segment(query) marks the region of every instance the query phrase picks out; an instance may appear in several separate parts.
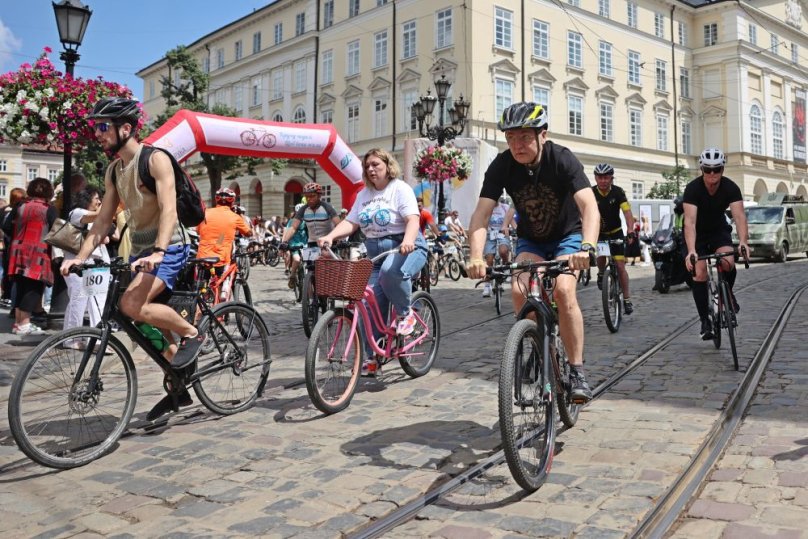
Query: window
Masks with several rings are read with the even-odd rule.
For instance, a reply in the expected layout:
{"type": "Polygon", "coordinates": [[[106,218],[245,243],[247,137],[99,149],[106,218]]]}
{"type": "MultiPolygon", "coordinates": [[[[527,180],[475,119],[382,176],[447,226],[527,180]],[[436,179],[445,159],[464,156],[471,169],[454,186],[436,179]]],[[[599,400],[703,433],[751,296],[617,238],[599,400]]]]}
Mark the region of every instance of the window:
{"type": "Polygon", "coordinates": [[[306,123],[306,114],[303,106],[297,106],[293,113],[293,117],[292,122],[295,123],[306,123]]]}
{"type": "Polygon", "coordinates": [[[567,0],[569,4],[576,7],[580,7],[580,0],[567,0]]]}
{"type": "Polygon", "coordinates": [[[386,112],[387,104],[387,99],[374,99],[374,137],[382,137],[386,135],[387,127],[386,129],[387,110],[386,112]]]}
{"type": "Polygon", "coordinates": [[[796,64],[798,63],[799,55],[799,48],[797,44],[792,42],[791,47],[791,59],[792,63],[796,64]]]}
{"type": "Polygon", "coordinates": [[[239,61],[242,58],[243,54],[243,47],[242,42],[240,39],[239,41],[235,42],[234,49],[234,53],[235,61],[239,61]]]}
{"type": "Polygon", "coordinates": [[[748,30],[748,34],[749,42],[754,45],[757,45],[757,29],[756,25],[752,24],[749,24],[748,30]]]}
{"type": "Polygon", "coordinates": [[[513,103],[513,98],[514,82],[501,79],[495,79],[495,117],[500,118],[504,110],[513,103]]]}
{"type": "Polygon", "coordinates": [[[642,199],[644,196],[644,186],[643,182],[635,181],[631,181],[631,187],[632,199],[642,199]]]}
{"type": "Polygon", "coordinates": [[[437,12],[436,17],[436,30],[435,47],[439,49],[453,44],[452,27],[452,9],[448,9],[437,12]]]}
{"type": "Polygon", "coordinates": [[[379,67],[387,64],[387,50],[388,46],[387,31],[385,30],[375,34],[374,39],[374,67],[379,67]]]}
{"type": "Polygon", "coordinates": [[[203,72],[208,73],[210,72],[210,59],[209,55],[203,58],[202,66],[203,72]]]}
{"type": "Polygon", "coordinates": [[[38,170],[37,168],[29,167],[27,170],[27,181],[29,182],[35,179],[36,179],[38,170]]]}
{"type": "Polygon", "coordinates": [[[360,9],[360,4],[359,0],[349,0],[349,15],[348,13],[349,18],[350,18],[358,16],[360,9]]]}
{"type": "Polygon", "coordinates": [[[154,97],[155,93],[155,82],[154,80],[150,80],[149,83],[149,97],[152,98],[154,97]]]}
{"type": "Polygon", "coordinates": [[[665,21],[665,16],[661,13],[654,13],[654,21],[655,35],[660,38],[665,38],[665,27],[664,29],[665,21]]]}
{"type": "Polygon", "coordinates": [[[662,92],[667,92],[667,73],[666,62],[660,59],[656,59],[655,64],[656,90],[662,92]]]}
{"type": "Polygon", "coordinates": [[[630,130],[629,135],[630,135],[629,140],[631,145],[637,147],[642,147],[642,112],[638,109],[629,109],[629,126],[630,130]]]}
{"type": "Polygon", "coordinates": [[[612,58],[612,44],[600,40],[599,55],[599,73],[604,76],[611,77],[613,76],[612,58]]]}
{"type": "Polygon", "coordinates": [[[224,59],[224,50],[223,48],[219,48],[216,52],[217,62],[216,60],[217,69],[223,68],[225,64],[224,59]]]}
{"type": "Polygon", "coordinates": [[[417,47],[416,42],[416,21],[412,20],[403,24],[402,39],[402,59],[412,58],[416,56],[417,47]]]}
{"type": "Polygon", "coordinates": [[[351,143],[356,142],[359,138],[359,124],[360,120],[359,115],[359,104],[352,104],[347,107],[347,120],[348,142],[351,143]]]}
{"type": "Polygon", "coordinates": [[[257,106],[261,104],[261,96],[262,92],[261,87],[261,77],[259,76],[252,79],[251,84],[251,106],[257,106]]]}
{"type": "Polygon", "coordinates": [[[283,32],[282,23],[276,23],[274,27],[274,44],[277,45],[281,43],[282,41],[283,32]]]}
{"type": "Polygon", "coordinates": [[[328,50],[323,53],[321,62],[322,68],[322,84],[328,84],[333,82],[333,50],[328,50]]]}
{"type": "Polygon", "coordinates": [[[513,49],[512,36],[513,12],[499,7],[495,7],[495,12],[494,16],[495,24],[495,46],[507,49],[513,49]]]}
{"type": "Polygon", "coordinates": [[[347,70],[346,74],[349,76],[359,73],[360,59],[359,40],[355,40],[348,43],[347,50],[347,70]]]}
{"type": "Polygon", "coordinates": [[[8,170],[8,164],[7,160],[3,159],[0,159],[0,172],[7,172],[8,170]]]}
{"type": "Polygon", "coordinates": [[[545,108],[549,108],[550,98],[550,89],[538,86],[533,86],[533,101],[538,104],[545,108]]]}
{"type": "Polygon", "coordinates": [[[682,46],[686,46],[688,40],[687,27],[685,23],[679,20],[678,25],[678,43],[682,46]]]}
{"type": "Polygon", "coordinates": [[[539,58],[549,59],[549,25],[545,22],[533,19],[533,55],[539,58]]]}
{"type": "Polygon", "coordinates": [[[382,6],[386,4],[387,4],[387,0],[377,0],[376,3],[377,7],[382,6]]]}
{"type": "Polygon", "coordinates": [[[610,18],[610,0],[599,0],[598,5],[599,11],[599,15],[603,17],[610,18]]]}
{"type": "Polygon", "coordinates": [[[305,13],[300,13],[296,15],[295,24],[295,35],[298,36],[302,35],[305,31],[305,13]]]}
{"type": "Polygon", "coordinates": [[[716,45],[717,41],[717,23],[712,23],[710,24],[704,25],[704,46],[712,46],[716,45]]]}
{"type": "Polygon", "coordinates": [[[658,114],[656,118],[657,136],[657,149],[661,151],[668,151],[668,117],[662,114],[658,114]]]}
{"type": "Polygon", "coordinates": [[[7,182],[5,181],[0,181],[0,198],[7,198],[7,193],[8,189],[7,182]]]}
{"type": "Polygon", "coordinates": [[[568,98],[568,119],[569,133],[572,135],[582,135],[582,121],[583,101],[582,97],[570,95],[568,98]]]}
{"type": "Polygon", "coordinates": [[[334,4],[333,0],[327,0],[323,6],[323,27],[327,28],[333,25],[334,11],[334,4]]]}
{"type": "Polygon", "coordinates": [[[579,33],[568,31],[568,65],[573,67],[582,68],[582,37],[579,33]]]}
{"type": "Polygon", "coordinates": [[[254,32],[252,41],[253,47],[253,51],[252,49],[253,54],[260,52],[261,48],[261,32],[254,32]]]}
{"type": "Polygon", "coordinates": [[[321,113],[321,123],[325,123],[332,124],[333,122],[333,110],[326,110],[321,113]]]}
{"type": "Polygon", "coordinates": [[[637,28],[638,24],[637,5],[635,2],[628,1],[627,4],[627,23],[629,27],[637,28]]]}
{"type": "Polygon", "coordinates": [[[417,90],[411,89],[401,91],[401,96],[402,112],[401,116],[402,120],[402,129],[408,131],[417,129],[417,119],[412,106],[418,99],[418,95],[417,90]]]}
{"type": "Polygon", "coordinates": [[[751,152],[757,154],[763,154],[763,142],[762,119],[761,109],[756,105],[752,105],[750,112],[750,132],[751,152]]]}
{"type": "Polygon", "coordinates": [[[641,85],[640,71],[641,57],[639,52],[632,51],[628,51],[628,81],[630,84],[641,85]]]}
{"type": "Polygon", "coordinates": [[[322,186],[323,192],[321,198],[324,201],[332,204],[331,195],[332,186],[328,185],[324,185],[322,186]]]}
{"type": "Polygon", "coordinates": [[[279,99],[283,98],[283,73],[282,68],[278,68],[272,71],[272,99],[279,99]]]}
{"type": "Polygon", "coordinates": [[[234,107],[238,112],[242,111],[244,107],[243,100],[243,87],[240,85],[235,85],[233,88],[234,103],[234,107]]]}
{"type": "Polygon", "coordinates": [[[56,169],[48,169],[47,174],[47,179],[52,183],[53,183],[59,178],[61,171],[56,169]]]}
{"type": "Polygon", "coordinates": [[[687,68],[680,67],[680,93],[682,98],[691,98],[690,86],[690,82],[689,69],[687,68]]]}
{"type": "Polygon", "coordinates": [[[770,39],[771,37],[771,45],[770,49],[773,54],[779,55],[779,47],[780,43],[779,38],[776,34],[771,34],[770,39]]]}
{"type": "Polygon", "coordinates": [[[600,102],[600,141],[613,142],[613,128],[614,108],[613,104],[606,102],[600,102]]]}
{"type": "Polygon", "coordinates": [[[280,111],[276,111],[273,113],[272,120],[274,122],[283,122],[283,117],[280,111]]]}
{"type": "Polygon", "coordinates": [[[773,157],[777,159],[784,159],[784,123],[781,115],[779,111],[775,111],[772,117],[772,131],[773,153],[773,157]]]}
{"type": "Polygon", "coordinates": [[[681,147],[682,153],[687,154],[691,154],[692,138],[691,129],[692,129],[690,121],[682,121],[681,126],[681,147]]]}
{"type": "Polygon", "coordinates": [[[295,88],[295,92],[301,92],[306,90],[306,61],[301,61],[294,64],[295,88]]]}

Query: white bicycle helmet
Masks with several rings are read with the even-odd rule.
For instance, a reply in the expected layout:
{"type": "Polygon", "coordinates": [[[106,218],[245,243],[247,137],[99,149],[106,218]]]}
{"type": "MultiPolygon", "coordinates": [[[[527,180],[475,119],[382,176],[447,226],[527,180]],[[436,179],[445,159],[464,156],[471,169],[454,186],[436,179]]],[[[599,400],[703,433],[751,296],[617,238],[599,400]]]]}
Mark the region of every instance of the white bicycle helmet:
{"type": "Polygon", "coordinates": [[[715,167],[724,166],[726,163],[726,159],[724,154],[719,148],[706,148],[701,154],[699,158],[699,165],[702,166],[715,167]]]}
{"type": "Polygon", "coordinates": [[[606,163],[600,163],[595,166],[594,171],[594,175],[614,175],[614,168],[610,164],[606,163]]]}

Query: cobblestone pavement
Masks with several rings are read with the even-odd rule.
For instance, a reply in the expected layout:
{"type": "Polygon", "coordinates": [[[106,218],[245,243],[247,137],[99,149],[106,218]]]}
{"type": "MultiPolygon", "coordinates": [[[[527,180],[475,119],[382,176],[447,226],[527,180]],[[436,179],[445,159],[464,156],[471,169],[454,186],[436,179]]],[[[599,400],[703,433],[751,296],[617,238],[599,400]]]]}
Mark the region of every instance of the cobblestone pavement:
{"type": "MultiPolygon", "coordinates": [[[[143,415],[161,395],[159,374],[153,365],[138,359],[139,391],[135,417],[127,434],[111,454],[80,469],[58,472],[34,465],[19,452],[9,434],[6,416],[0,418],[0,531],[10,536],[148,536],[185,533],[210,536],[335,537],[356,531],[494,452],[500,444],[496,405],[499,356],[513,317],[496,317],[492,299],[482,300],[470,281],[442,282],[433,291],[440,310],[443,336],[438,360],[430,375],[412,381],[391,362],[377,380],[363,380],[349,408],[325,418],[310,403],[302,380],[305,343],[299,312],[280,270],[258,267],[249,278],[255,302],[272,329],[273,362],[268,391],[251,411],[222,418],[197,405],[183,410],[164,425],[149,425],[143,415]]],[[[730,352],[699,341],[695,323],[680,339],[636,370],[582,413],[577,427],[559,436],[559,450],[548,484],[524,498],[504,466],[498,466],[390,533],[389,537],[507,537],[580,534],[601,537],[623,537],[641,518],[698,447],[741,375],[733,370],[730,352]]],[[[694,309],[688,288],[678,286],[665,296],[652,291],[649,268],[631,267],[635,311],[616,335],[607,332],[594,282],[579,293],[587,327],[586,372],[595,386],[677,328],[694,321],[694,309]]],[[[739,274],[740,325],[739,350],[741,365],[746,367],[792,290],[805,279],[806,262],[794,260],[784,265],[757,264],[739,274]]],[[[0,346],[0,402],[6,402],[11,377],[32,344],[4,334],[0,346]]],[[[784,402],[770,395],[770,407],[804,406],[805,368],[803,350],[794,343],[793,384],[804,393],[800,400],[784,402]]],[[[783,431],[793,424],[805,429],[804,416],[779,414],[783,431]]],[[[802,446],[784,439],[772,428],[779,446],[800,455],[802,446]]],[[[805,489],[794,489],[804,510],[805,489]]],[[[805,325],[805,309],[794,313],[805,325]]]]}

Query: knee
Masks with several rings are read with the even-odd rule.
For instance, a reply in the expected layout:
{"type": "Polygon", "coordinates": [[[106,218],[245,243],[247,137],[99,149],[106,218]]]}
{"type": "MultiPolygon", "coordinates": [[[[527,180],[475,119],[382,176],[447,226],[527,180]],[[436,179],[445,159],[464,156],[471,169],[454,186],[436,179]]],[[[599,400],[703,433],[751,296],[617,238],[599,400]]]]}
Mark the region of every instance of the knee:
{"type": "Polygon", "coordinates": [[[125,294],[124,294],[120,301],[119,306],[121,313],[134,320],[138,320],[141,310],[142,305],[137,299],[125,294]]]}

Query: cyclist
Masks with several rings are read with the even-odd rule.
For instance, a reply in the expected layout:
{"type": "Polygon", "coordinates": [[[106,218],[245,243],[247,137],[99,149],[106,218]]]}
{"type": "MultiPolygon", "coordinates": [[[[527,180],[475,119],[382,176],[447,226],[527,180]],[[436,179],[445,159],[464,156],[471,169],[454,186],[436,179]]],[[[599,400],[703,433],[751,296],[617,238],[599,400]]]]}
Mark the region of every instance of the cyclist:
{"type": "MultiPolygon", "coordinates": [[[[629,232],[626,238],[629,244],[638,240],[634,230],[634,220],[628,200],[624,191],[621,187],[613,185],[614,169],[609,163],[599,163],[594,169],[596,184],[592,188],[600,214],[600,228],[599,241],[624,240],[626,236],[623,231],[620,216],[622,210],[629,232]]],[[[611,254],[617,268],[618,276],[624,296],[624,312],[629,316],[633,311],[633,305],[630,299],[628,274],[625,265],[625,245],[617,247],[610,244],[611,254]]],[[[606,265],[606,257],[597,257],[598,270],[597,281],[598,289],[602,288],[603,271],[606,265]]]]}
{"type": "MultiPolygon", "coordinates": [[[[306,199],[306,204],[296,211],[291,223],[284,232],[282,239],[282,245],[290,241],[302,223],[306,223],[309,246],[315,246],[318,238],[327,234],[340,222],[339,216],[331,204],[321,200],[322,188],[319,184],[312,182],[305,185],[303,189],[303,194],[306,199]]],[[[299,261],[299,256],[297,261],[293,261],[290,271],[289,288],[294,288],[297,277],[297,265],[299,261]]]]}
{"type": "Polygon", "coordinates": [[[223,188],[216,191],[214,199],[215,207],[206,209],[205,220],[197,226],[197,232],[199,236],[199,245],[197,257],[201,258],[218,256],[219,262],[214,265],[215,274],[220,277],[230,263],[233,246],[237,232],[245,236],[250,235],[251,231],[250,226],[247,220],[233,211],[236,198],[235,192],[228,188],[223,188]]]}
{"type": "Polygon", "coordinates": [[[435,237],[439,236],[439,231],[435,223],[432,213],[424,207],[423,198],[417,196],[417,205],[419,212],[419,229],[421,234],[425,236],[426,233],[427,226],[435,237]]]}
{"type": "MultiPolygon", "coordinates": [[[[419,212],[413,188],[400,179],[401,172],[400,166],[390,153],[383,149],[376,148],[368,151],[362,159],[364,188],[357,194],[355,202],[346,219],[317,242],[322,246],[331,245],[335,239],[350,234],[360,227],[365,234],[368,256],[372,258],[384,252],[397,248],[400,252],[375,262],[369,283],[372,287],[381,313],[386,316],[391,302],[397,315],[396,330],[398,335],[407,336],[414,331],[416,319],[411,310],[412,285],[411,280],[423,267],[427,259],[427,244],[419,230],[419,212]]],[[[369,353],[362,369],[362,375],[375,375],[377,364],[369,353]]]]}
{"type": "MultiPolygon", "coordinates": [[[[490,267],[493,266],[495,255],[498,252],[503,264],[508,264],[510,257],[510,239],[509,224],[513,214],[505,196],[501,196],[497,205],[493,208],[488,223],[487,235],[485,245],[483,252],[486,264],[490,267]]],[[[485,282],[482,297],[490,297],[491,293],[491,286],[490,282],[485,282]]]]}
{"type": "MultiPolygon", "coordinates": [[[[295,288],[297,281],[297,269],[301,261],[300,250],[308,245],[309,238],[307,224],[304,222],[298,226],[296,231],[291,236],[288,241],[279,245],[279,248],[284,254],[286,270],[289,275],[288,286],[291,290],[295,288]]],[[[291,218],[287,223],[284,232],[284,238],[292,226],[291,218]]],[[[305,204],[300,203],[295,206],[295,213],[304,208],[305,204]]]]}
{"type": "Polygon", "coordinates": [[[458,210],[451,210],[448,214],[443,223],[449,228],[450,232],[454,234],[456,238],[462,241],[466,234],[465,230],[462,224],[459,219],[459,214],[458,210]]]}
{"type": "MultiPolygon", "coordinates": [[[[732,252],[731,226],[726,222],[725,211],[729,208],[736,225],[739,241],[739,250],[746,250],[747,256],[751,252],[748,243],[748,229],[741,190],[730,178],[723,176],[726,159],[724,154],[719,148],[707,148],[700,154],[699,163],[702,174],[687,184],[683,196],[684,218],[684,233],[687,250],[685,261],[688,271],[694,271],[690,256],[700,256],[712,253],[732,252]]],[[[701,336],[704,341],[714,338],[708,314],[708,297],[706,260],[701,260],[696,262],[692,293],[701,322],[701,336]]],[[[740,309],[732,289],[736,280],[737,272],[733,257],[725,257],[720,261],[732,296],[733,307],[737,313],[740,309]]]]}
{"type": "MultiPolygon", "coordinates": [[[[510,196],[519,214],[516,262],[567,259],[572,270],[588,269],[591,254],[595,253],[599,224],[597,204],[581,164],[570,150],[547,140],[548,118],[546,110],[540,105],[530,102],[520,102],[505,108],[497,127],[504,132],[508,149],[497,156],[486,171],[480,196],[469,227],[470,247],[469,277],[475,279],[484,278],[486,265],[482,257],[488,221],[504,188],[510,196]]],[[[581,403],[590,400],[592,395],[583,371],[584,330],[583,319],[576,297],[577,276],[562,275],[557,278],[555,292],[561,336],[568,354],[570,366],[571,396],[574,402],[581,403]]],[[[525,302],[524,291],[528,285],[526,275],[512,281],[512,294],[515,312],[519,313],[525,302]]]]}
{"type": "MultiPolygon", "coordinates": [[[[71,266],[82,264],[102,242],[110,229],[120,200],[124,203],[130,214],[128,225],[131,247],[130,259],[133,269],[140,267],[120,300],[120,311],[133,320],[150,324],[161,330],[170,344],[165,354],[174,369],[181,369],[192,363],[198,354],[203,337],[196,328],[163,302],[173,288],[178,274],[184,266],[189,255],[190,245],[187,233],[178,220],[176,209],[175,175],[169,157],[162,152],[152,152],[148,165],[151,174],[155,179],[156,193],[144,188],[138,174],[138,161],[143,145],[134,138],[141,115],[140,104],[135,100],[118,97],[103,98],[96,104],[88,118],[94,122],[95,135],[103,150],[111,155],[119,156],[108,165],[105,177],[105,195],[98,215],[77,256],[62,263],[61,272],[67,277],[71,266]],[[180,337],[180,343],[175,342],[172,332],[180,337]],[[116,180],[111,179],[114,169],[116,180]]],[[[173,409],[173,398],[167,394],[146,416],[151,421],[173,409]]],[[[176,404],[186,406],[193,402],[185,389],[176,404]]]]}

